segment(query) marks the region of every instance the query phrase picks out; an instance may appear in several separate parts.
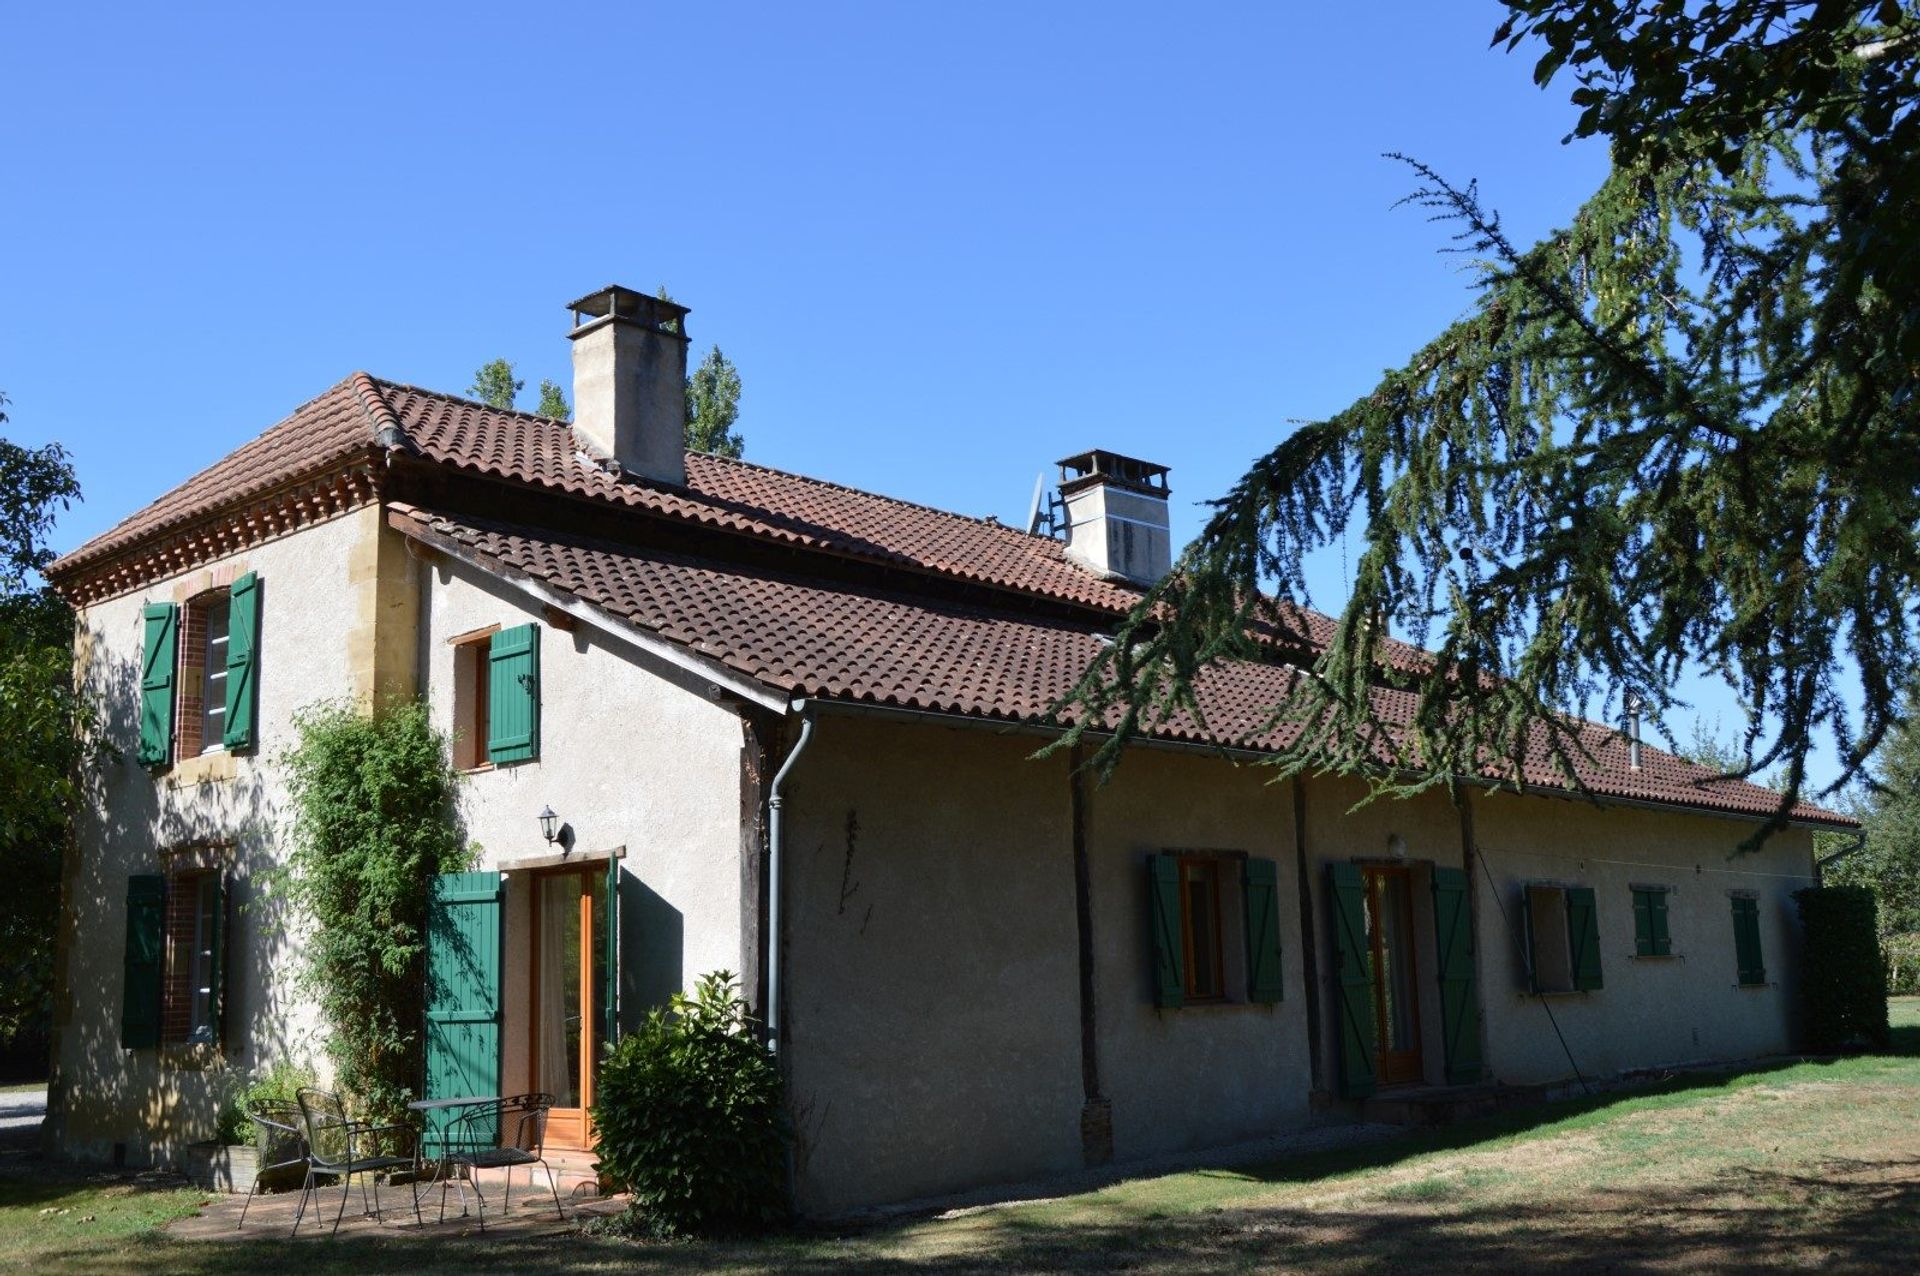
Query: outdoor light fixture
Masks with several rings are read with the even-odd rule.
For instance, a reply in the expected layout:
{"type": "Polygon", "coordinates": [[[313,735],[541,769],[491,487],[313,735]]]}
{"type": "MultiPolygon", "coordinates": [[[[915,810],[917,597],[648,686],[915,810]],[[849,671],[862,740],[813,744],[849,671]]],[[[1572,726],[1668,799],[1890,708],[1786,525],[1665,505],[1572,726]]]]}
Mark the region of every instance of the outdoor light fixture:
{"type": "Polygon", "coordinates": [[[1396,859],[1405,859],[1407,852],[1407,844],[1403,835],[1398,832],[1392,832],[1388,835],[1387,842],[1389,854],[1396,859]]]}
{"type": "Polygon", "coordinates": [[[545,806],[538,817],[542,834],[546,842],[550,845],[558,840],[560,831],[560,822],[559,818],[550,806],[545,806]]]}

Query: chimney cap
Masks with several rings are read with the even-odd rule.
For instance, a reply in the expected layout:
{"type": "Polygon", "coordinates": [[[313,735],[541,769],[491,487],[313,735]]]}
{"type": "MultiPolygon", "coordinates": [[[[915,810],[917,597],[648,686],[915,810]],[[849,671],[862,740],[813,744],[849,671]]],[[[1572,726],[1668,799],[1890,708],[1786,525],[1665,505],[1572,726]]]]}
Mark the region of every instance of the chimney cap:
{"type": "Polygon", "coordinates": [[[1170,467],[1101,449],[1094,449],[1066,457],[1057,462],[1061,470],[1061,491],[1063,495],[1097,483],[1108,484],[1162,499],[1170,494],[1167,477],[1170,467]]]}
{"type": "Polygon", "coordinates": [[[684,318],[690,312],[688,307],[617,284],[610,284],[566,304],[573,315],[573,328],[569,336],[580,336],[585,331],[611,321],[635,323],[662,331],[685,336],[684,318]]]}

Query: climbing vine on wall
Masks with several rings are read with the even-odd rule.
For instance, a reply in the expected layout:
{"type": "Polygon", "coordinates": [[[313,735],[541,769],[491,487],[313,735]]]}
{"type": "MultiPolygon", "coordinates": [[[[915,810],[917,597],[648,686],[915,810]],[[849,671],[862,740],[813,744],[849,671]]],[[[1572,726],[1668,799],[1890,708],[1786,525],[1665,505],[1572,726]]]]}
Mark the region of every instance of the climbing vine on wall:
{"type": "Polygon", "coordinates": [[[433,727],[421,702],[396,702],[371,717],[346,704],[330,702],[307,707],[297,717],[298,742],[285,756],[293,805],[293,845],[286,877],[290,902],[306,927],[304,984],[323,1012],[337,1082],[377,1118],[398,1119],[418,1082],[422,1058],[427,907],[434,874],[465,869],[473,857],[457,809],[459,775],[452,767],[447,738],[433,727]]]}

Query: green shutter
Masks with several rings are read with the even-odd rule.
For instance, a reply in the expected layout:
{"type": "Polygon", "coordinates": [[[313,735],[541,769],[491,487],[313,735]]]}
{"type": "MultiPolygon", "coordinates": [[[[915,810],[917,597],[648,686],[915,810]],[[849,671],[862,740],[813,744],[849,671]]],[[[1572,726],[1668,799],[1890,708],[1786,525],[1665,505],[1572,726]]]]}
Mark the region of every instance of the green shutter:
{"type": "Polygon", "coordinates": [[[1594,890],[1584,887],[1571,887],[1565,892],[1574,988],[1585,992],[1602,988],[1601,958],[1597,924],[1597,906],[1594,890]]]}
{"type": "Polygon", "coordinates": [[[163,875],[137,874],[127,878],[121,1043],[125,1049],[157,1047],[160,1037],[164,943],[163,939],[166,883],[163,875]]]}
{"type": "Polygon", "coordinates": [[[1534,953],[1534,932],[1532,918],[1533,886],[1521,885],[1519,893],[1519,918],[1518,939],[1520,947],[1519,962],[1520,983],[1523,990],[1531,994],[1537,994],[1539,990],[1534,953]]]}
{"type": "Polygon", "coordinates": [[[1668,924],[1667,892],[1663,890],[1651,891],[1650,908],[1649,913],[1652,927],[1653,955],[1660,956],[1671,956],[1671,942],[1668,924]]]}
{"type": "Polygon", "coordinates": [[[212,1036],[216,1045],[224,1045],[227,1039],[225,978],[227,970],[228,916],[229,887],[227,875],[223,869],[216,878],[211,943],[211,996],[210,1017],[212,1036]]]}
{"type": "Polygon", "coordinates": [[[178,629],[178,607],[171,603],[152,603],[145,606],[140,709],[140,731],[137,759],[144,766],[163,766],[170,760],[174,725],[174,686],[178,629]]]}
{"type": "Polygon", "coordinates": [[[1360,868],[1352,863],[1333,863],[1328,866],[1329,896],[1333,919],[1335,970],[1339,991],[1341,1094],[1348,1098],[1363,1098],[1373,1093],[1376,1085],[1376,1027],[1370,952],[1365,916],[1365,884],[1360,868]]]}
{"type": "Polygon", "coordinates": [[[1751,897],[1737,896],[1731,900],[1736,946],[1738,980],[1741,985],[1758,985],[1767,982],[1761,951],[1757,900],[1751,897]]]}
{"type": "Polygon", "coordinates": [[[1282,960],[1277,863],[1273,860],[1249,857],[1244,863],[1242,888],[1246,927],[1245,932],[1248,961],[1248,1000],[1257,1003],[1275,1003],[1283,1000],[1282,960]]]}
{"type": "Polygon", "coordinates": [[[619,1040],[619,886],[620,860],[609,855],[605,886],[605,963],[604,1040],[610,1045],[619,1040]]]}
{"type": "Polygon", "coordinates": [[[531,623],[494,633],[489,645],[489,689],[488,758],[496,764],[536,759],[539,751],[539,627],[531,623]]]}
{"type": "MultiPolygon", "coordinates": [[[[425,1098],[499,1095],[501,1091],[501,1058],[502,878],[498,872],[441,873],[435,877],[428,909],[427,995],[425,1061],[425,1098]]],[[[429,1114],[428,1139],[440,1138],[457,1112],[429,1114]]]]}
{"type": "Polygon", "coordinates": [[[1653,936],[1652,905],[1655,892],[1634,889],[1632,893],[1635,930],[1636,956],[1656,956],[1653,936]]]}
{"type": "Polygon", "coordinates": [[[226,691],[223,742],[227,750],[238,751],[254,748],[256,734],[255,719],[261,595],[257,574],[249,572],[235,581],[230,590],[226,691]]]}
{"type": "Polygon", "coordinates": [[[1147,859],[1150,925],[1154,957],[1154,1003],[1160,1008],[1178,1008],[1184,1004],[1185,971],[1178,856],[1149,855],[1147,859]]]}
{"type": "Polygon", "coordinates": [[[1450,1084],[1470,1084],[1480,1080],[1483,1066],[1467,875],[1459,868],[1435,867],[1432,878],[1436,940],[1438,949],[1437,978],[1441,995],[1441,1014],[1446,1075],[1450,1084]]]}

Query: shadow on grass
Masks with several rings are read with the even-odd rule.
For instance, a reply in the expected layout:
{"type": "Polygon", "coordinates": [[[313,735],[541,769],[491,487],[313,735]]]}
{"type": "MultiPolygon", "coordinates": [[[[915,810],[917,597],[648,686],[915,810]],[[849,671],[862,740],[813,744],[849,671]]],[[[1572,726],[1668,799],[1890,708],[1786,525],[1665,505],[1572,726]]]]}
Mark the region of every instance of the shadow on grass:
{"type": "MultiPolygon", "coordinates": [[[[152,1233],[132,1241],[119,1257],[146,1272],[223,1273],[297,1265],[302,1273],[525,1271],[969,1271],[1006,1270],[1207,1272],[1244,1266],[1343,1272],[1384,1267],[1592,1270],[1740,1270],[1758,1266],[1817,1264],[1826,1270],[1920,1270],[1920,1160],[1831,1158],[1814,1165],[1730,1168],[1705,1183],[1597,1188],[1550,1206],[1478,1204],[1442,1181],[1356,1209],[1273,1204],[1153,1211],[1149,1203],[1125,1203],[1106,1215],[1061,1218],[1046,1209],[996,1211],[942,1223],[906,1219],[841,1237],[785,1236],[754,1242],[643,1244],[581,1236],[368,1236],[290,1243],[277,1231],[234,1242],[187,1242],[152,1233]]],[[[1885,1056],[1825,1063],[1784,1060],[1738,1070],[1678,1074],[1652,1083],[1418,1132],[1390,1142],[1312,1153],[1265,1165],[1197,1170],[1195,1174],[1262,1184],[1307,1184],[1394,1165],[1429,1153],[1460,1150],[1559,1124],[1605,1120],[1610,1110],[1683,1099],[1690,1093],[1755,1082],[1796,1067],[1873,1070],[1885,1056]]],[[[1894,1054],[1920,1055],[1920,1028],[1900,1030],[1894,1054]]],[[[15,1184],[7,1187],[52,1198],[62,1185],[15,1184]]]]}

